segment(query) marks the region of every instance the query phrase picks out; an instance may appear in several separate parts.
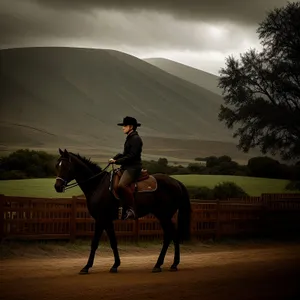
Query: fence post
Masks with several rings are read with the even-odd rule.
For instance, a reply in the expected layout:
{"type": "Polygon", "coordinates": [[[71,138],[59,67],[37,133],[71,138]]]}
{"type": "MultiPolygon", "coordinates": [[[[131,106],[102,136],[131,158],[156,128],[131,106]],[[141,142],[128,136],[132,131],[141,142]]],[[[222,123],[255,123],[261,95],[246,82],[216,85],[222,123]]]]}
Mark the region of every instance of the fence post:
{"type": "Polygon", "coordinates": [[[134,233],[134,239],[136,243],[138,243],[139,237],[139,219],[137,219],[135,220],[134,233]]]}
{"type": "Polygon", "coordinates": [[[77,198],[78,197],[74,196],[72,198],[70,221],[70,238],[71,242],[74,242],[76,238],[76,214],[77,198]]]}
{"type": "Polygon", "coordinates": [[[1,242],[4,238],[4,204],[5,196],[2,194],[0,194],[0,240],[1,242]]]}
{"type": "Polygon", "coordinates": [[[217,212],[217,216],[216,231],[216,238],[218,239],[221,235],[220,220],[220,200],[217,200],[217,204],[216,208],[217,212]]]}

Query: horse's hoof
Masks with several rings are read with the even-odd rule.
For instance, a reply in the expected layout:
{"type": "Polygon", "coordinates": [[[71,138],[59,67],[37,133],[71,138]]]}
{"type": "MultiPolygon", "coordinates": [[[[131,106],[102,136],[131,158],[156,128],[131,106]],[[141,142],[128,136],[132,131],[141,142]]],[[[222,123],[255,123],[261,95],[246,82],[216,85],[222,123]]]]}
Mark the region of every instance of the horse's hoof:
{"type": "Polygon", "coordinates": [[[118,271],[119,270],[115,267],[113,267],[110,269],[110,273],[117,273],[118,271]]]}
{"type": "Polygon", "coordinates": [[[169,271],[173,272],[178,271],[178,270],[177,266],[174,266],[172,265],[169,270],[169,271]]]}
{"type": "Polygon", "coordinates": [[[159,267],[155,267],[152,269],[152,273],[155,273],[162,272],[162,269],[159,267]]]}
{"type": "Polygon", "coordinates": [[[87,268],[83,268],[79,273],[81,275],[89,274],[88,273],[88,269],[87,268]]]}

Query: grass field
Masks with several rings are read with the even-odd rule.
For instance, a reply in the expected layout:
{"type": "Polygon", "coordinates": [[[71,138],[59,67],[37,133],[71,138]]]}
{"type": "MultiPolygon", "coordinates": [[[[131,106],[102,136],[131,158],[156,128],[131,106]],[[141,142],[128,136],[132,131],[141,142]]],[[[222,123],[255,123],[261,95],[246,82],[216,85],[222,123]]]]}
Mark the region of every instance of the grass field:
{"type": "MultiPolygon", "coordinates": [[[[235,176],[201,175],[175,175],[171,177],[181,180],[187,187],[195,187],[202,186],[213,187],[220,182],[229,181],[233,181],[244,189],[250,196],[259,196],[263,193],[287,193],[285,187],[288,182],[287,180],[283,180],[259,178],[235,176]]],[[[62,194],[58,194],[54,189],[55,178],[48,178],[46,179],[11,180],[4,181],[0,181],[0,193],[9,196],[41,197],[70,197],[82,194],[82,192],[79,187],[75,187],[62,194]]]]}
{"type": "Polygon", "coordinates": [[[182,181],[187,187],[191,187],[206,186],[211,188],[221,182],[230,181],[234,182],[242,188],[251,196],[259,196],[263,193],[288,193],[289,191],[285,190],[285,186],[290,182],[288,180],[274,179],[262,178],[237,176],[221,175],[182,175],[176,176],[172,176],[177,179],[182,181]]]}

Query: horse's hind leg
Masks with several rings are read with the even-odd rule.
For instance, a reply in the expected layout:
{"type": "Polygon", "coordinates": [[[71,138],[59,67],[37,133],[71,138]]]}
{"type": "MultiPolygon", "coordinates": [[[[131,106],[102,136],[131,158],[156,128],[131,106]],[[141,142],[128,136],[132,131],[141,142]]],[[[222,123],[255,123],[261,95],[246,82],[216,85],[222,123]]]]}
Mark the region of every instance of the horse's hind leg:
{"type": "Polygon", "coordinates": [[[152,271],[153,272],[161,272],[161,266],[163,265],[165,256],[169,246],[172,239],[172,234],[173,228],[172,230],[173,224],[170,218],[167,220],[160,220],[161,225],[164,233],[163,241],[163,245],[159,256],[157,261],[152,271]]]}
{"type": "Polygon", "coordinates": [[[174,224],[172,222],[172,232],[174,247],[174,259],[173,263],[170,268],[170,271],[177,271],[177,267],[180,262],[180,249],[179,240],[178,236],[177,231],[175,228],[174,224]]]}
{"type": "Polygon", "coordinates": [[[80,272],[80,274],[88,274],[89,268],[91,268],[93,266],[95,254],[99,244],[100,239],[104,229],[102,223],[96,220],[95,224],[95,228],[93,238],[91,244],[91,248],[90,253],[87,264],[86,265],[80,272]]]}
{"type": "Polygon", "coordinates": [[[115,261],[113,266],[111,267],[110,272],[115,273],[117,273],[117,269],[120,265],[120,259],[118,249],[117,241],[114,228],[113,222],[112,221],[107,224],[106,225],[106,229],[105,227],[109,240],[110,240],[110,244],[113,251],[115,261]]]}

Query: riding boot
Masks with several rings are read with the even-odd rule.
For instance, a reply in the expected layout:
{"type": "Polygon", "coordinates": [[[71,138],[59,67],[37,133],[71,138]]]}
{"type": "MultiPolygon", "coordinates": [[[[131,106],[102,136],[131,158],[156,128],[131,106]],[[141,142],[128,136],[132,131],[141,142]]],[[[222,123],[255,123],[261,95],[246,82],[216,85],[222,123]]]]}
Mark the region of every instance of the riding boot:
{"type": "Polygon", "coordinates": [[[136,215],[133,207],[134,205],[134,198],[133,194],[130,189],[129,186],[128,188],[122,189],[122,199],[124,203],[123,207],[125,207],[127,208],[125,216],[124,215],[124,220],[131,219],[135,219],[136,215]]]}

